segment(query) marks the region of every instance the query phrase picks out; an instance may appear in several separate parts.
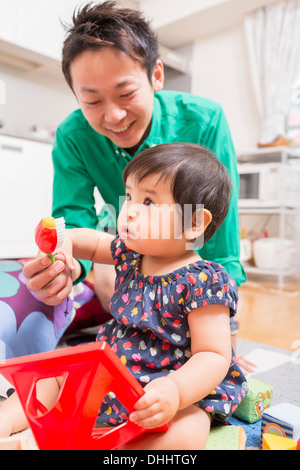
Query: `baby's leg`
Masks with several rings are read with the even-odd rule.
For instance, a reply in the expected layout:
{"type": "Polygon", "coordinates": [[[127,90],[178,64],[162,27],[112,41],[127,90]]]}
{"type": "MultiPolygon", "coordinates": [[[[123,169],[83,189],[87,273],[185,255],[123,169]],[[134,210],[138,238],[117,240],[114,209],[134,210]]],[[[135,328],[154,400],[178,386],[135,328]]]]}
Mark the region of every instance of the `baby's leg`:
{"type": "Polygon", "coordinates": [[[150,432],[146,433],[131,441],[119,450],[199,450],[204,449],[209,434],[211,421],[209,414],[194,405],[191,406],[183,410],[179,411],[170,424],[169,430],[166,432],[159,432],[154,433],[150,432]]]}

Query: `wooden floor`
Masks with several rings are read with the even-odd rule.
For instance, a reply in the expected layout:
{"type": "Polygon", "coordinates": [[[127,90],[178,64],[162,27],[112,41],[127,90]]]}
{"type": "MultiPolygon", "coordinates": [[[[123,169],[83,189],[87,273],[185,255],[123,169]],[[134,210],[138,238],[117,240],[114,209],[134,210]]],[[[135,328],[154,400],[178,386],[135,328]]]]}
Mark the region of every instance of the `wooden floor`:
{"type": "Polygon", "coordinates": [[[238,334],[238,338],[265,344],[278,348],[285,349],[291,351],[299,350],[300,346],[300,278],[296,281],[286,283],[283,289],[279,290],[276,284],[262,283],[261,279],[248,278],[248,281],[239,288],[239,315],[240,329],[238,334]]]}

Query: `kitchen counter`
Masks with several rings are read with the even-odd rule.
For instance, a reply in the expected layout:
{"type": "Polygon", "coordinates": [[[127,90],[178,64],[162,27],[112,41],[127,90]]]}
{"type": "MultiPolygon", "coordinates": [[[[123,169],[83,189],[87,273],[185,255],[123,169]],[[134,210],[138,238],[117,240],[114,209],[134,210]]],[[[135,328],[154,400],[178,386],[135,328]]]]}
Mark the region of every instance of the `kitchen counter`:
{"type": "Polygon", "coordinates": [[[49,137],[49,139],[36,137],[35,136],[27,135],[23,135],[11,133],[8,132],[3,130],[0,130],[0,136],[2,136],[20,139],[23,140],[38,142],[40,143],[53,144],[54,140],[54,139],[49,137]]]}

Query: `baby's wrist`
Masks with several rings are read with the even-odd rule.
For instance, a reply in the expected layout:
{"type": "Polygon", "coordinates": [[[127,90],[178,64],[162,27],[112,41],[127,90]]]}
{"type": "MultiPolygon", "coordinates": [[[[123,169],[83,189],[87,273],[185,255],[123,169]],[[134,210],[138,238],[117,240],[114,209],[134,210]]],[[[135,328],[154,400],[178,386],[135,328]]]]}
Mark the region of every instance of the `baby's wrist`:
{"type": "Polygon", "coordinates": [[[174,400],[177,401],[177,410],[181,409],[180,408],[181,400],[181,395],[180,388],[175,380],[174,381],[170,373],[170,375],[163,378],[170,381],[172,384],[173,389],[174,393],[175,396],[176,394],[176,397],[174,396],[174,400]]]}

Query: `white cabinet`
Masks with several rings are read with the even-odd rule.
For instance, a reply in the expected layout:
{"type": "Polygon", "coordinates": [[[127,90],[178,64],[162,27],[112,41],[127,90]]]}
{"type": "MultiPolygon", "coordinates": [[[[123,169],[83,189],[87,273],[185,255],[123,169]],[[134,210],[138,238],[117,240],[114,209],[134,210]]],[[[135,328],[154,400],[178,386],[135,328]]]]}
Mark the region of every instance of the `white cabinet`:
{"type": "MultiPolygon", "coordinates": [[[[62,47],[66,32],[63,25],[71,26],[74,11],[86,4],[80,0],[53,0],[49,3],[44,0],[0,0],[0,58],[5,62],[29,69],[51,65],[52,72],[61,79],[59,63],[61,62],[62,47]]],[[[166,67],[166,87],[168,81],[172,89],[174,84],[184,91],[190,91],[191,81],[189,67],[189,61],[186,56],[191,54],[191,47],[186,45],[181,53],[176,52],[160,45],[160,55],[166,67]]]]}
{"type": "Polygon", "coordinates": [[[259,267],[252,262],[243,263],[247,274],[261,275],[267,278],[277,276],[279,288],[283,286],[286,276],[300,276],[300,265],[298,261],[300,253],[300,152],[287,147],[281,147],[237,153],[241,178],[239,207],[240,225],[248,234],[252,232],[252,236],[261,232],[269,226],[270,230],[269,236],[280,239],[282,250],[289,240],[293,248],[294,260],[289,266],[283,266],[279,252],[275,255],[273,268],[259,267]],[[246,182],[245,175],[247,174],[248,182],[246,182]]]}
{"type": "MultiPolygon", "coordinates": [[[[71,23],[73,9],[80,4],[80,0],[52,0],[50,3],[43,0],[8,0],[0,0],[0,40],[11,43],[15,46],[14,53],[18,55],[25,50],[52,59],[60,61],[62,45],[65,36],[65,32],[61,22],[71,23]]],[[[6,45],[4,43],[4,51],[6,45]]]]}
{"type": "Polygon", "coordinates": [[[17,0],[9,0],[11,1],[4,0],[0,0],[0,38],[6,41],[13,42],[16,36],[16,22],[17,0]]]}
{"type": "Polygon", "coordinates": [[[51,0],[51,2],[47,2],[39,0],[18,0],[15,19],[16,23],[16,32],[15,43],[25,48],[54,59],[60,59],[61,51],[61,46],[63,38],[63,29],[59,21],[59,6],[62,0],[51,0]]]}
{"type": "Polygon", "coordinates": [[[0,135],[0,258],[24,258],[36,256],[37,250],[34,240],[34,234],[35,228],[40,219],[51,214],[52,200],[52,186],[53,174],[51,154],[53,145],[0,135]]]}

